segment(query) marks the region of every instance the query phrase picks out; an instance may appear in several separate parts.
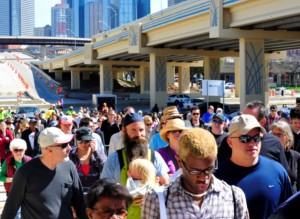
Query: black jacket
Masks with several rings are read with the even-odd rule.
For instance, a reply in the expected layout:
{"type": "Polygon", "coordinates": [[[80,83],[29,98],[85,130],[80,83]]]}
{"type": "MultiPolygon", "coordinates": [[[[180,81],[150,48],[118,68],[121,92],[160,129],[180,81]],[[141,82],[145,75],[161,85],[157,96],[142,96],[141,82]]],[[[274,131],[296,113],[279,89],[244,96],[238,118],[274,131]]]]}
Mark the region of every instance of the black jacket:
{"type": "Polygon", "coordinates": [[[21,135],[21,139],[25,140],[27,145],[27,150],[25,151],[25,155],[26,155],[33,158],[40,154],[41,153],[39,144],[38,143],[38,137],[40,133],[38,129],[36,127],[35,129],[34,144],[34,148],[32,149],[29,139],[29,135],[33,132],[29,129],[27,129],[23,131],[21,135]]]}

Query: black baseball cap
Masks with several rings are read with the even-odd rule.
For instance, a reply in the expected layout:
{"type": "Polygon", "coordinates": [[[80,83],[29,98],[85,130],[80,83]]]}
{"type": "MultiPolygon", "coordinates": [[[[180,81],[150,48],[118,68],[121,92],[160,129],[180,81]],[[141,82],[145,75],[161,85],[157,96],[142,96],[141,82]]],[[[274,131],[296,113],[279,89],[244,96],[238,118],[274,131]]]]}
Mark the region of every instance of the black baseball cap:
{"type": "Polygon", "coordinates": [[[76,139],[79,141],[89,141],[93,139],[92,132],[92,130],[90,128],[86,127],[81,127],[77,129],[76,132],[76,139]]]}

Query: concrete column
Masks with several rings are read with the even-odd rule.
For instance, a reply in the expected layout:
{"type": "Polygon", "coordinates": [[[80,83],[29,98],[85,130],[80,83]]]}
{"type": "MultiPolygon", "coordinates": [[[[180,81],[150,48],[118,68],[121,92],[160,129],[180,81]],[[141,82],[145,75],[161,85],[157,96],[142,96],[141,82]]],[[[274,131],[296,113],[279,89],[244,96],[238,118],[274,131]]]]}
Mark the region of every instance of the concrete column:
{"type": "Polygon", "coordinates": [[[268,91],[266,88],[265,78],[264,45],[264,39],[250,39],[240,38],[240,89],[241,87],[240,94],[240,105],[241,109],[244,108],[245,104],[251,101],[255,100],[259,100],[265,103],[268,103],[268,91]]]}
{"type": "Polygon", "coordinates": [[[112,73],[113,73],[112,66],[110,65],[106,65],[100,64],[100,94],[105,94],[112,93],[113,84],[112,73]]]}
{"type": "Polygon", "coordinates": [[[80,89],[80,71],[78,70],[71,70],[71,90],[75,90],[80,89]]]}
{"type": "Polygon", "coordinates": [[[140,85],[140,80],[141,76],[139,71],[138,70],[134,70],[135,74],[135,79],[134,83],[136,86],[140,85]]]}
{"type": "Polygon", "coordinates": [[[166,75],[167,79],[167,86],[170,86],[174,84],[175,68],[175,66],[171,64],[167,63],[167,77],[166,75]]]}
{"type": "Polygon", "coordinates": [[[43,59],[47,59],[46,52],[46,46],[45,45],[41,45],[40,50],[40,57],[43,59]]]}
{"type": "Polygon", "coordinates": [[[90,80],[90,72],[83,72],[83,80],[86,80],[84,81],[89,80],[90,80]]]}
{"type": "MultiPolygon", "coordinates": [[[[220,60],[219,58],[215,58],[205,57],[204,60],[204,79],[207,80],[220,80],[220,60]]],[[[220,102],[220,97],[218,96],[210,96],[208,100],[208,98],[206,98],[206,101],[215,102],[220,102]]]]}
{"type": "Polygon", "coordinates": [[[179,89],[179,93],[190,93],[190,70],[189,66],[179,66],[178,69],[178,77],[179,89]]]}
{"type": "Polygon", "coordinates": [[[136,75],[139,75],[140,91],[140,94],[144,94],[145,89],[144,88],[145,83],[144,78],[144,66],[140,66],[138,70],[137,72],[136,70],[136,75]]]}
{"type": "Polygon", "coordinates": [[[55,74],[55,80],[60,81],[62,80],[62,73],[64,72],[60,71],[56,71],[54,72],[55,74]]]}
{"type": "Polygon", "coordinates": [[[159,107],[166,107],[167,103],[166,104],[167,96],[167,92],[166,69],[167,65],[166,64],[166,57],[164,56],[160,56],[154,53],[150,53],[150,104],[151,108],[155,104],[157,103],[159,107]]]}
{"type": "Polygon", "coordinates": [[[150,91],[150,70],[149,66],[144,66],[143,69],[143,73],[144,77],[143,75],[144,84],[143,82],[144,86],[144,93],[148,93],[149,95],[150,91]]]}
{"type": "Polygon", "coordinates": [[[240,64],[239,57],[235,57],[234,75],[235,81],[235,97],[240,97],[240,91],[241,87],[240,80],[240,64]]]}

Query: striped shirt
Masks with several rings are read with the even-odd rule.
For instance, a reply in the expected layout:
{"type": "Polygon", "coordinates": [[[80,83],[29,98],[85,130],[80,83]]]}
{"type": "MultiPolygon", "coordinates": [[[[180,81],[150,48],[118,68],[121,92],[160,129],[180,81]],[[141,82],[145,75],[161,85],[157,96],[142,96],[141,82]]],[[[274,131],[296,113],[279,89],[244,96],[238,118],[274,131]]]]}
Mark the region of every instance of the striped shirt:
{"type": "MultiPolygon", "coordinates": [[[[240,188],[234,186],[230,186],[223,181],[221,181],[213,176],[211,185],[208,193],[204,197],[202,205],[198,206],[191,196],[187,195],[184,191],[181,184],[181,177],[179,177],[172,183],[165,187],[163,194],[166,200],[167,191],[169,193],[166,208],[168,219],[181,219],[208,218],[212,219],[223,218],[230,218],[249,219],[245,196],[243,192],[240,188]],[[233,197],[232,192],[234,192],[235,202],[235,207],[233,197]],[[234,213],[234,206],[236,211],[234,213]]],[[[157,193],[152,190],[146,196],[142,211],[142,219],[160,219],[159,203],[157,193]]]]}

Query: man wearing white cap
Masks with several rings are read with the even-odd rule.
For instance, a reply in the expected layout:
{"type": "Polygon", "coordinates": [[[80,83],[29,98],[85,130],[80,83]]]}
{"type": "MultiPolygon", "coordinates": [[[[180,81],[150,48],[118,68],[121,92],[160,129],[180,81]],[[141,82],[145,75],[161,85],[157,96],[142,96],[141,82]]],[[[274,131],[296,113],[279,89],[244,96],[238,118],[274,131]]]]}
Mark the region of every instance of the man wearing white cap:
{"type": "Polygon", "coordinates": [[[3,210],[2,218],[13,219],[21,206],[21,214],[23,219],[39,219],[43,218],[54,219],[73,219],[71,205],[76,212],[77,217],[87,219],[85,211],[85,205],[82,188],[78,174],[72,162],[68,160],[68,156],[71,149],[69,142],[73,139],[73,134],[65,134],[59,129],[55,127],[49,127],[42,131],[39,136],[39,143],[42,151],[42,155],[22,165],[15,174],[11,189],[3,210]]]}
{"type": "Polygon", "coordinates": [[[232,118],[230,126],[227,141],[232,150],[231,157],[220,162],[215,176],[231,185],[235,185],[241,188],[244,192],[246,196],[247,204],[249,210],[250,218],[254,218],[265,219],[269,217],[279,204],[283,202],[292,195],[292,189],[287,172],[278,162],[259,155],[261,148],[261,140],[266,131],[260,124],[254,116],[246,114],[232,118]]]}
{"type": "MultiPolygon", "coordinates": [[[[59,124],[60,128],[64,133],[65,134],[75,134],[75,131],[74,124],[72,116],[66,115],[62,116],[61,116],[59,120],[59,124]]],[[[76,146],[74,137],[69,143],[72,148],[76,146]]]]}

